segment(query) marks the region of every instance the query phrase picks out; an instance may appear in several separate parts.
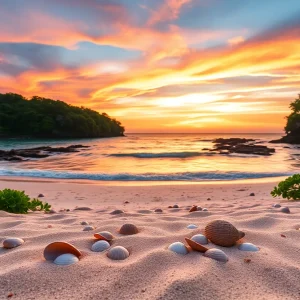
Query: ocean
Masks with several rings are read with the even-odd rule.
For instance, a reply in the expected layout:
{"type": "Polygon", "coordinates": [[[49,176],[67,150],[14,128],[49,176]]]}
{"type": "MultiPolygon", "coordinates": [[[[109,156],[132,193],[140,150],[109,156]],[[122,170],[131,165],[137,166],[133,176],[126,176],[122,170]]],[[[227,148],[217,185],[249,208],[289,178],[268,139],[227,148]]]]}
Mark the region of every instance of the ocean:
{"type": "Polygon", "coordinates": [[[227,180],[248,179],[287,176],[298,172],[300,165],[300,149],[296,146],[280,144],[269,144],[268,141],[279,138],[282,134],[128,134],[124,137],[97,139],[63,140],[34,140],[16,139],[0,140],[0,149],[5,150],[9,149],[38,147],[47,145],[52,146],[67,146],[73,144],[81,144],[91,146],[76,153],[55,154],[43,159],[33,159],[23,162],[8,162],[0,161],[0,176],[20,176],[44,178],[77,179],[87,179],[103,181],[204,181],[227,180]],[[202,148],[213,148],[212,140],[220,137],[226,138],[233,137],[239,137],[257,139],[261,145],[265,145],[277,149],[273,156],[264,156],[237,154],[224,155],[213,153],[207,153],[202,148]]]}

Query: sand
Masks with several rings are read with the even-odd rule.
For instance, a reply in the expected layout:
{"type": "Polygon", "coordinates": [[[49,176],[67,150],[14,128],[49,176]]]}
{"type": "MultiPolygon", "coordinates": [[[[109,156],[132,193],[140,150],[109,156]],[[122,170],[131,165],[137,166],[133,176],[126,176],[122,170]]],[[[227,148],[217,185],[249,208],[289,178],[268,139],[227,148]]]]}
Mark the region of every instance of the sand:
{"type": "Polygon", "coordinates": [[[257,182],[253,181],[228,184],[223,183],[192,185],[148,185],[128,186],[117,183],[99,184],[93,182],[39,181],[30,179],[6,181],[3,177],[0,181],[0,189],[7,188],[21,189],[34,198],[41,192],[46,196],[41,199],[50,203],[57,213],[51,215],[37,212],[26,215],[15,215],[0,211],[0,243],[7,237],[20,237],[26,241],[22,246],[9,250],[0,248],[0,299],[6,299],[9,295],[13,299],[262,299],[300,299],[300,213],[300,202],[290,202],[273,199],[269,193],[276,182],[257,182]],[[175,241],[184,242],[184,238],[202,232],[208,221],[222,219],[232,222],[239,229],[245,231],[244,242],[250,242],[260,247],[260,252],[246,252],[238,250],[237,246],[226,248],[216,246],[210,243],[207,247],[222,249],[230,259],[226,264],[205,257],[200,253],[192,252],[184,256],[173,253],[166,248],[175,241]],[[43,250],[48,244],[55,241],[65,241],[73,244],[85,254],[78,263],[70,266],[58,266],[43,259],[43,250]],[[130,257],[123,261],[112,261],[103,253],[95,253],[89,250],[94,241],[92,233],[105,230],[111,231],[115,236],[113,246],[120,245],[128,248],[131,252],[130,257]],[[122,236],[116,232],[123,223],[134,223],[140,230],[139,234],[131,236],[122,236]],[[290,207],[291,213],[285,214],[270,206],[277,202],[290,207]],[[187,208],[194,204],[207,208],[208,212],[188,212],[187,208]],[[84,232],[80,221],[87,221],[97,228],[93,231],[84,232]],[[126,212],[117,216],[110,213],[117,208],[126,212]],[[196,224],[199,228],[191,231],[185,227],[190,224],[196,224]],[[76,207],[90,207],[90,211],[73,210],[76,207]],[[167,207],[178,203],[180,209],[168,209],[167,207]],[[162,208],[164,213],[154,213],[155,208],[162,208]],[[71,210],[61,212],[62,208],[71,210]],[[252,260],[246,264],[245,259],[252,260]],[[255,192],[253,197],[248,195],[255,192]]]}

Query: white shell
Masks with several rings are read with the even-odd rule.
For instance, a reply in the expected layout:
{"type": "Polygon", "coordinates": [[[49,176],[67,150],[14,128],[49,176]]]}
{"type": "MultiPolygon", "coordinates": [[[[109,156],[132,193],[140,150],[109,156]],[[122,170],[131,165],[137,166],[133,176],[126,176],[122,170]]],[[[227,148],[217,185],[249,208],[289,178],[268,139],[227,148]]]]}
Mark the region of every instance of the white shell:
{"type": "Polygon", "coordinates": [[[84,225],[88,225],[90,224],[86,221],[83,221],[79,224],[84,225]]]}
{"type": "Polygon", "coordinates": [[[3,241],[3,248],[5,248],[9,249],[17,247],[23,244],[24,242],[24,240],[19,238],[8,238],[3,241]]]}
{"type": "Polygon", "coordinates": [[[88,226],[84,227],[83,231],[91,231],[95,229],[93,226],[88,226]]]}
{"type": "Polygon", "coordinates": [[[223,262],[227,262],[228,260],[228,258],[226,254],[221,250],[214,248],[212,249],[210,249],[205,252],[204,255],[205,256],[212,259],[223,262]]]}
{"type": "Polygon", "coordinates": [[[124,260],[129,257],[129,251],[125,248],[121,246],[117,246],[112,248],[108,251],[107,255],[110,259],[117,260],[124,260]]]}
{"type": "Polygon", "coordinates": [[[208,244],[208,240],[205,236],[201,234],[196,234],[198,235],[195,235],[190,239],[197,243],[202,245],[207,244],[208,244]]]}
{"type": "Polygon", "coordinates": [[[103,240],[101,240],[96,242],[92,245],[91,250],[94,252],[102,252],[106,250],[110,247],[110,245],[107,241],[103,240]]]}
{"type": "Polygon", "coordinates": [[[276,208],[280,208],[282,206],[279,204],[273,204],[273,207],[276,208]]]}
{"type": "Polygon", "coordinates": [[[54,264],[59,265],[71,265],[78,262],[79,260],[76,256],[72,254],[67,253],[59,256],[54,260],[54,264]]]}
{"type": "Polygon", "coordinates": [[[243,243],[239,245],[238,248],[239,250],[244,251],[250,251],[254,252],[259,251],[259,248],[253,244],[251,243],[243,243]]]}
{"type": "Polygon", "coordinates": [[[179,242],[174,242],[176,243],[172,243],[168,248],[169,250],[178,254],[186,255],[188,253],[188,249],[187,248],[183,243],[179,242]]]}
{"type": "Polygon", "coordinates": [[[208,211],[208,209],[207,208],[203,208],[202,211],[208,211]]]}
{"type": "Polygon", "coordinates": [[[187,226],[187,229],[194,229],[198,228],[198,226],[194,224],[191,224],[187,226]]]}

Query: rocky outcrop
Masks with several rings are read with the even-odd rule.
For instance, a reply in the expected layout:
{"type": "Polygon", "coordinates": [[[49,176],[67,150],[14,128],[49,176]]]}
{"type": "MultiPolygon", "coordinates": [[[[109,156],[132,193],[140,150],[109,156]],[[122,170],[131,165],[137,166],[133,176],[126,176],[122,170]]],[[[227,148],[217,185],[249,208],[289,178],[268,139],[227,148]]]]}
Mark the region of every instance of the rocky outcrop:
{"type": "Polygon", "coordinates": [[[270,141],[270,143],[278,143],[295,144],[300,144],[300,134],[296,135],[292,134],[288,134],[288,135],[282,137],[281,139],[275,140],[270,141]]]}
{"type": "Polygon", "coordinates": [[[19,161],[23,161],[27,159],[32,158],[38,159],[45,158],[49,156],[53,153],[64,153],[79,152],[79,150],[77,149],[89,148],[89,146],[79,145],[71,145],[67,147],[53,147],[47,146],[34,148],[24,149],[13,149],[8,151],[2,150],[0,150],[0,160],[13,161],[17,162],[19,161]]]}
{"type": "Polygon", "coordinates": [[[228,139],[221,138],[214,140],[215,145],[213,149],[209,149],[209,151],[219,152],[221,154],[225,154],[236,153],[245,154],[260,155],[267,156],[272,155],[275,151],[275,149],[271,148],[266,147],[268,146],[257,145],[255,144],[255,140],[251,139],[239,138],[230,138],[228,139]]]}

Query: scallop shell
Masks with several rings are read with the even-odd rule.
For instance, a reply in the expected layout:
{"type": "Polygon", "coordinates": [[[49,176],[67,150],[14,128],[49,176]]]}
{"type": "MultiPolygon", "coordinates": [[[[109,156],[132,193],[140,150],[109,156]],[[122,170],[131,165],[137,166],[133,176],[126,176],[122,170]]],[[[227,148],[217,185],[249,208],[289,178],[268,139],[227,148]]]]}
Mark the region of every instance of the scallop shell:
{"type": "Polygon", "coordinates": [[[81,253],[77,248],[70,244],[65,242],[54,242],[50,244],[44,249],[44,258],[49,261],[53,261],[59,256],[63,254],[67,254],[67,253],[75,255],[78,259],[82,255],[81,253]]]}
{"type": "Polygon", "coordinates": [[[172,208],[178,208],[180,207],[176,204],[172,206],[174,207],[172,208]]]}
{"type": "Polygon", "coordinates": [[[124,213],[124,211],[122,210],[116,209],[118,210],[113,210],[115,211],[111,212],[112,215],[116,215],[124,213]]]}
{"type": "Polygon", "coordinates": [[[276,208],[280,208],[282,206],[279,204],[273,204],[273,207],[276,208]]]}
{"type": "Polygon", "coordinates": [[[185,238],[185,239],[187,243],[192,249],[192,250],[204,253],[209,249],[192,240],[188,238],[185,238]]]}
{"type": "Polygon", "coordinates": [[[203,245],[208,244],[208,240],[207,240],[206,236],[205,236],[201,234],[198,234],[193,236],[192,235],[191,240],[199,244],[203,245]]]}
{"type": "Polygon", "coordinates": [[[83,231],[91,231],[95,229],[95,227],[88,225],[89,226],[85,226],[83,229],[83,231]]]}
{"type": "Polygon", "coordinates": [[[110,232],[106,231],[101,231],[103,232],[96,233],[95,232],[94,237],[99,240],[112,241],[114,237],[113,236],[110,232]]]}
{"type": "Polygon", "coordinates": [[[110,259],[117,260],[124,260],[129,257],[129,251],[125,248],[121,246],[117,246],[112,248],[108,251],[107,255],[110,259]]]}
{"type": "Polygon", "coordinates": [[[131,224],[125,224],[120,228],[119,233],[125,235],[130,235],[137,234],[139,232],[137,227],[135,225],[131,224]]]}
{"type": "Polygon", "coordinates": [[[211,258],[215,260],[223,262],[227,262],[228,260],[228,258],[226,254],[221,250],[213,248],[214,249],[211,249],[207,250],[204,254],[205,257],[211,258]]]}
{"type": "Polygon", "coordinates": [[[94,252],[102,252],[106,250],[110,247],[110,244],[105,240],[100,240],[96,242],[92,245],[91,250],[94,252]]]}
{"type": "Polygon", "coordinates": [[[282,207],[280,211],[284,213],[288,213],[289,215],[290,211],[288,207],[282,207]]]}
{"type": "Polygon", "coordinates": [[[253,244],[251,243],[243,243],[239,245],[238,248],[239,250],[244,251],[250,251],[254,252],[259,251],[259,248],[253,244]]]}
{"type": "Polygon", "coordinates": [[[187,229],[194,229],[198,228],[198,226],[194,224],[191,224],[187,226],[187,229]]]}
{"type": "Polygon", "coordinates": [[[172,243],[168,248],[169,250],[178,254],[186,255],[188,253],[188,249],[187,248],[183,243],[179,242],[174,242],[176,243],[172,243]]]}
{"type": "Polygon", "coordinates": [[[67,253],[66,253],[59,256],[54,260],[54,264],[59,265],[71,265],[78,262],[79,261],[78,257],[73,254],[67,253]]]}
{"type": "Polygon", "coordinates": [[[198,210],[198,207],[195,205],[193,205],[189,211],[189,212],[193,212],[198,210]]]}
{"type": "Polygon", "coordinates": [[[3,248],[9,249],[17,247],[23,244],[24,242],[24,240],[19,238],[8,238],[3,241],[3,248]]]}
{"type": "Polygon", "coordinates": [[[88,225],[90,224],[86,221],[83,221],[79,224],[84,225],[88,225]]]}
{"type": "Polygon", "coordinates": [[[228,247],[232,246],[240,239],[246,235],[242,232],[238,230],[230,223],[226,221],[222,220],[217,220],[210,222],[205,228],[205,236],[213,243],[220,246],[228,247]]]}

